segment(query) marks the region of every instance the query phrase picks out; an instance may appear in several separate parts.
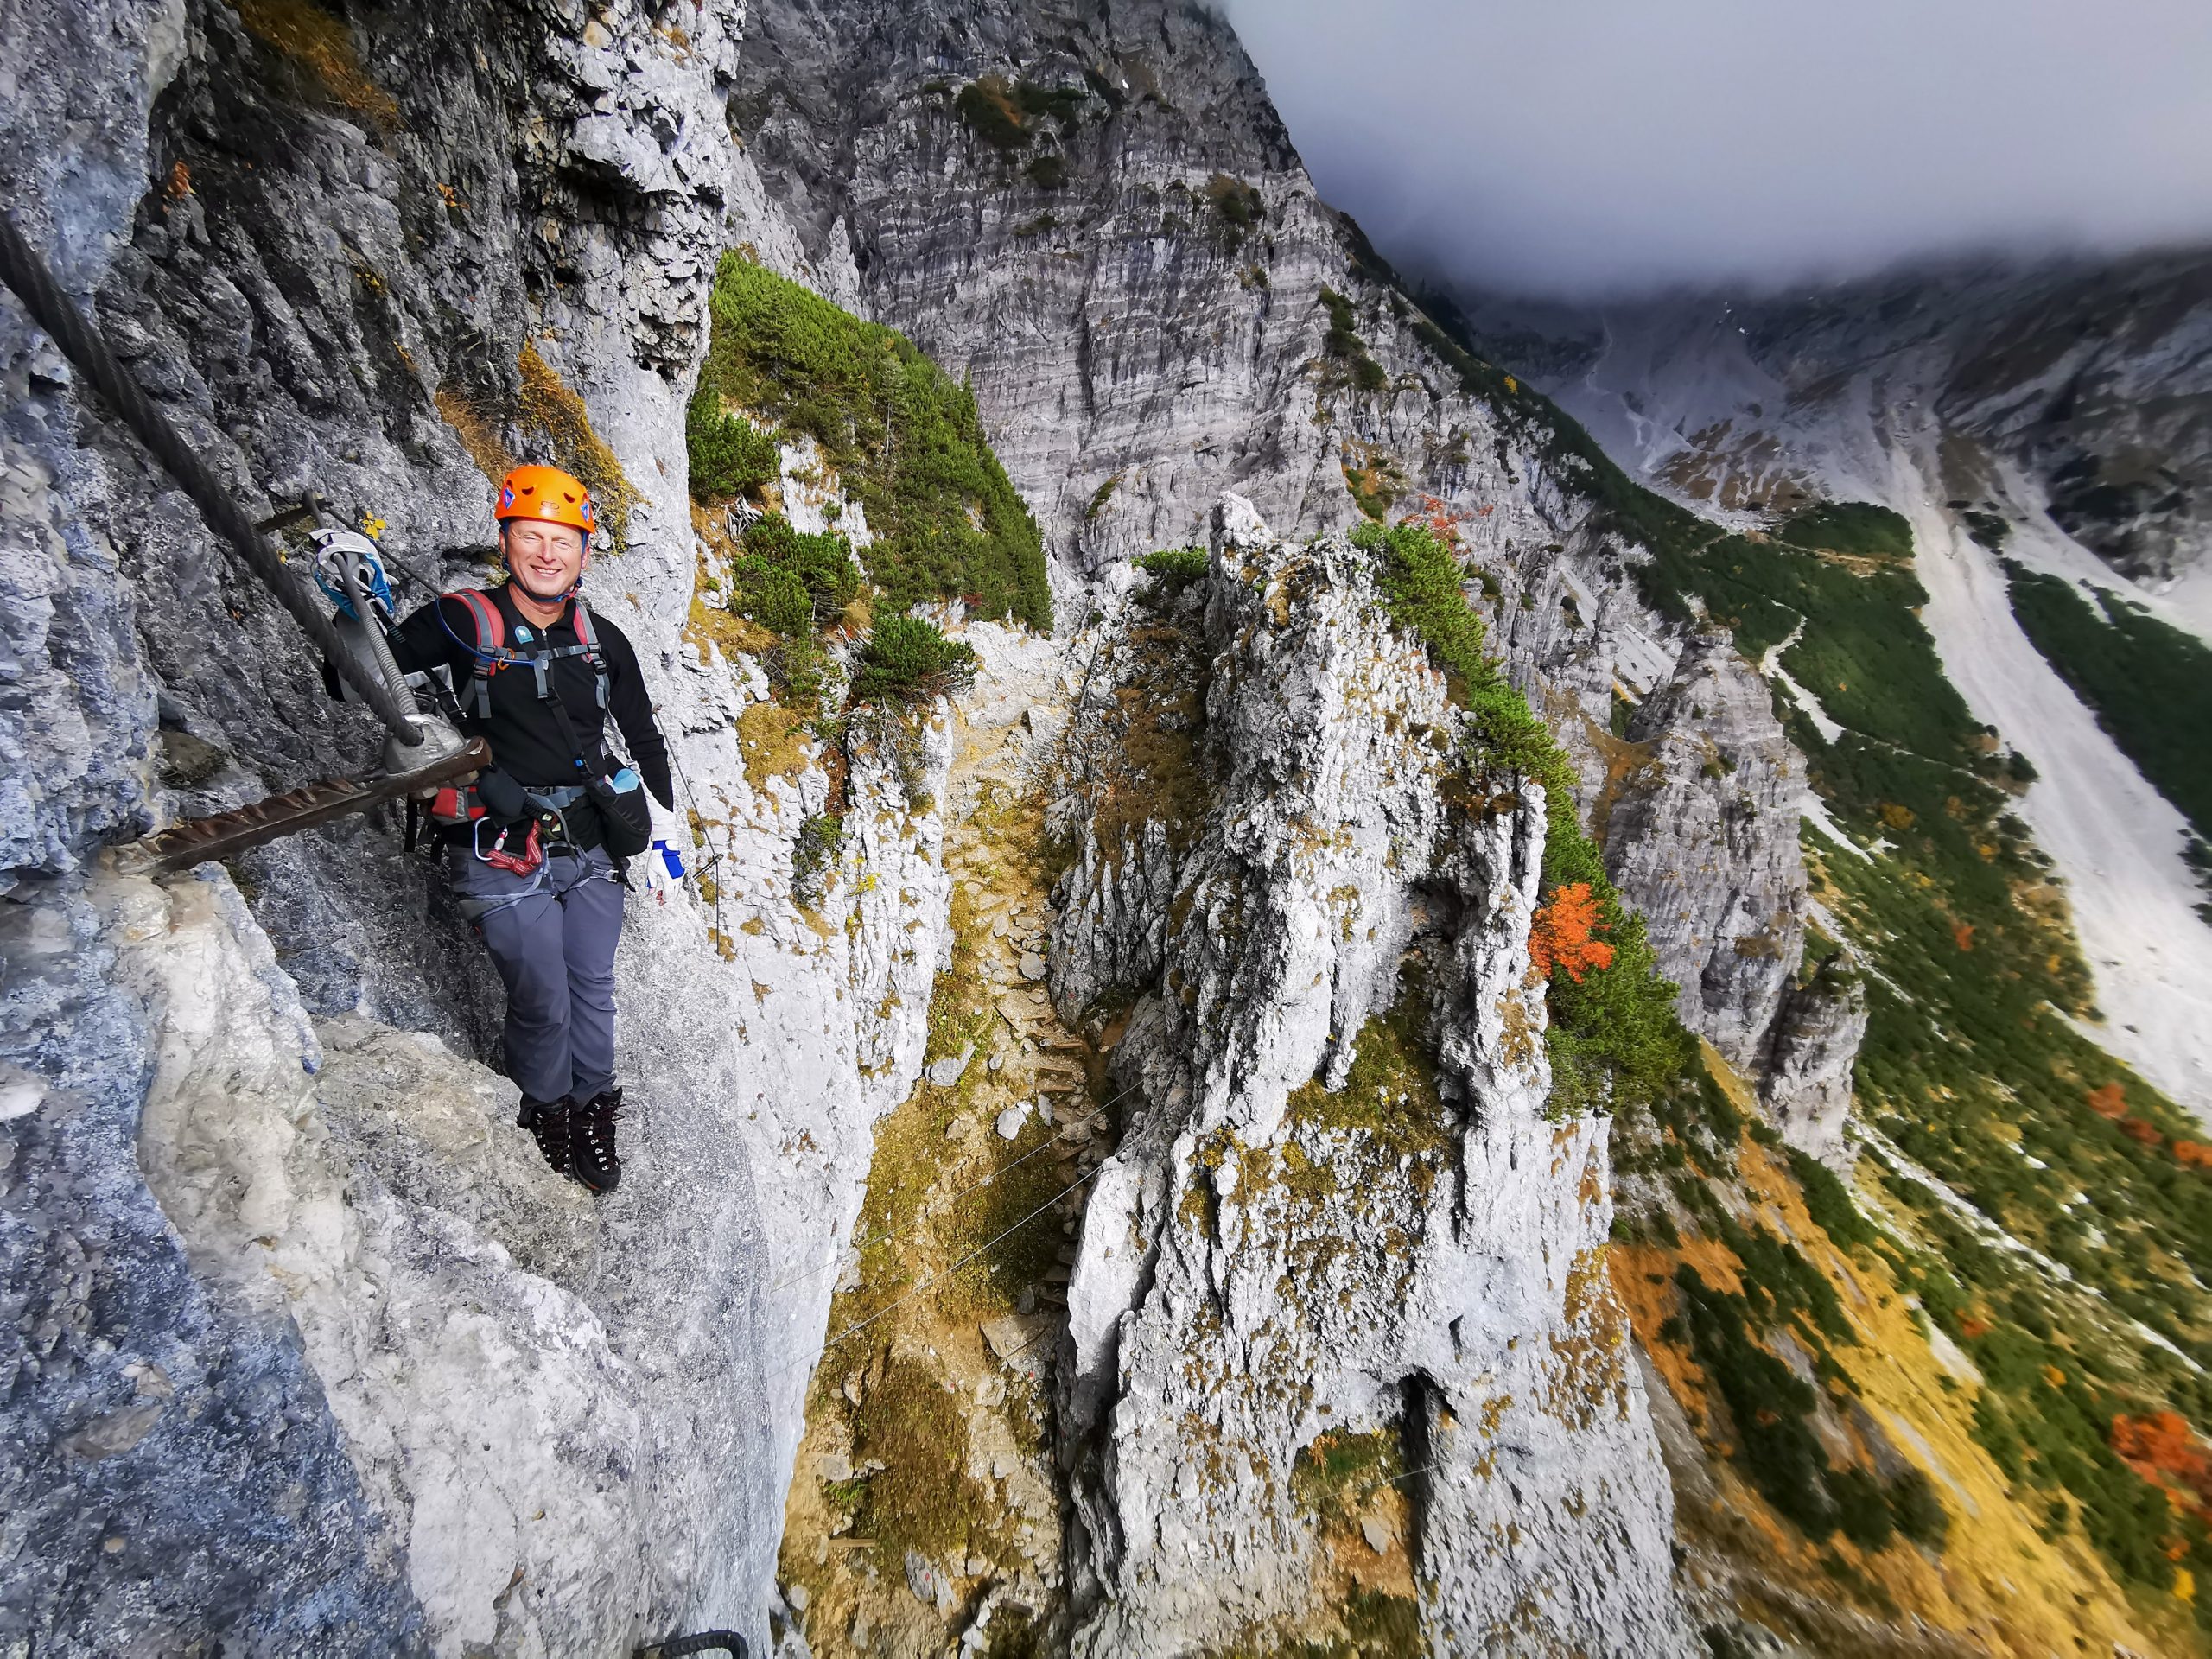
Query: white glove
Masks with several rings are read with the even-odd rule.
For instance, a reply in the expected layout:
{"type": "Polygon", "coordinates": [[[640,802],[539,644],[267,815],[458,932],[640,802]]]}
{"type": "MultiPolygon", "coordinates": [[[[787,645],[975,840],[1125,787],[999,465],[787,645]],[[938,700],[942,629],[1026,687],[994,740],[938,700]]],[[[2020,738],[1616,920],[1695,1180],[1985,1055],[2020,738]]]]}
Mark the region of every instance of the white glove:
{"type": "Polygon", "coordinates": [[[668,889],[682,882],[685,873],[680,856],[666,839],[656,838],[642,857],[644,890],[652,895],[656,903],[665,905],[668,889]]]}

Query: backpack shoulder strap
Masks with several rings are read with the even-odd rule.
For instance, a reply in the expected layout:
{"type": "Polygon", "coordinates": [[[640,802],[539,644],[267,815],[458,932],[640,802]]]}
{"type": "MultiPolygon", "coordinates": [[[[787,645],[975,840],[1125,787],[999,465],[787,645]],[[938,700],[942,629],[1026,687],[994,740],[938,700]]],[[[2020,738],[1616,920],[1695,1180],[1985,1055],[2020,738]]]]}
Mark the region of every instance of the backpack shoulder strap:
{"type": "Polygon", "coordinates": [[[499,609],[487,592],[481,590],[456,590],[442,597],[460,601],[469,612],[475,627],[477,648],[481,651],[496,652],[504,647],[505,638],[505,621],[499,609]]]}
{"type": "Polygon", "coordinates": [[[598,706],[603,712],[609,707],[609,674],[603,652],[597,639],[586,603],[580,595],[571,601],[572,626],[587,662],[594,671],[598,706]]]}
{"type": "Polygon", "coordinates": [[[470,614],[474,627],[475,658],[471,676],[471,707],[477,721],[487,721],[490,715],[489,678],[504,659],[506,634],[504,616],[490,594],[481,590],[457,590],[442,597],[460,601],[470,614]]]}

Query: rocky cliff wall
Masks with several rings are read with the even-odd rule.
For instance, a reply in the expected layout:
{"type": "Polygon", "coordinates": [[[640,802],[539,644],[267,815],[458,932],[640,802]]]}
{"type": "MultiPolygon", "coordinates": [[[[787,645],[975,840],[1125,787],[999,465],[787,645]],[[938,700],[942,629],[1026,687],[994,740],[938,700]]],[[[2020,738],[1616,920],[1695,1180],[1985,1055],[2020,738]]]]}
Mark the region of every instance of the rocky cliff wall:
{"type": "Polygon", "coordinates": [[[120,874],[101,851],[117,835],[356,766],[373,752],[372,728],[326,701],[295,632],[6,302],[0,302],[8,644],[5,964],[7,1390],[0,1467],[10,1538],[0,1622],[43,1651],[620,1651],[671,1629],[724,1623],[763,1637],[782,1496],[827,1284],[772,1289],[834,1249],[857,1202],[871,1123],[916,1071],[946,896],[929,794],[944,744],[925,743],[918,788],[860,743],[843,759],[852,834],[817,912],[792,902],[792,841],[831,786],[818,744],[784,775],[748,774],[733,723],[766,689],[756,669],[684,636],[695,572],[681,418],[714,259],[733,240],[817,283],[729,137],[724,107],[736,34],[721,11],[515,4],[340,17],[303,4],[85,3],[11,10],[10,126],[0,154],[15,211],[167,411],[257,513],[322,489],[342,515],[380,518],[407,603],[479,576],[501,452],[567,460],[630,506],[588,592],[632,638],[671,738],[708,880],[634,909],[618,966],[631,1166],[620,1194],[594,1207],[545,1177],[490,1071],[499,997],[474,941],[439,918],[391,819],[353,821],[165,884],[120,874]]]}
{"type": "Polygon", "coordinates": [[[1058,893],[1054,989],[1071,1019],[1101,1003],[1130,1008],[1116,1071],[1138,1099],[1087,1207],[1070,1300],[1072,1354],[1062,1379],[1064,1430],[1076,1443],[1075,1593],[1082,1652],[1167,1655],[1296,1630],[1390,1629],[1381,1609],[1402,1599],[1432,1651],[1685,1652],[1691,1643],[1670,1583],[1671,1498],[1601,1255],[1611,1215],[1604,1120],[1550,1121],[1541,997],[1526,988],[1544,822],[1540,792],[1491,799],[1464,770],[1460,717],[1420,647],[1388,624],[1359,555],[1338,537],[1287,546],[1233,495],[1217,520],[1209,576],[1179,600],[1148,597],[1107,657],[1141,656],[1179,632],[1203,668],[1203,717],[1185,753],[1132,741],[1120,699],[1077,709],[1076,791],[1056,810],[1080,849],[1058,893]],[[1180,626],[1144,620],[1166,602],[1180,626]]]}
{"type": "MultiPolygon", "coordinates": [[[[386,821],[350,822],[165,885],[117,871],[109,841],[353,766],[374,730],[327,702],[289,625],[0,301],[0,556],[11,658],[1,736],[9,1325],[16,1338],[0,1445],[13,1551],[0,1607],[59,1652],[148,1651],[217,1638],[274,1651],[615,1651],[680,1624],[751,1630],[772,1603],[773,1541],[838,1242],[858,1203],[871,1123],[904,1094],[944,937],[940,736],[918,784],[863,745],[751,770],[734,729],[760,670],[690,628],[683,410],[707,282],[726,245],[903,328],[971,378],[1000,453],[1045,528],[1062,598],[1112,597],[1134,553],[1203,537],[1218,493],[1243,489],[1294,543],[1377,509],[1447,516],[1487,576],[1485,609],[1516,679],[1563,734],[1697,1026],[1755,1060],[1795,959],[1795,810],[1774,789],[1787,761],[1763,703],[1725,684],[1695,736],[1696,770],[1639,767],[1610,732],[1616,692],[1651,709],[1741,667],[1643,612],[1572,469],[1506,391],[1472,391],[1344,221],[1315,199],[1253,71],[1217,20],[1167,4],[1071,21],[1002,5],[728,12],[473,0],[423,17],[292,0],[78,0],[0,14],[24,43],[0,167],[32,236],[251,510],[318,490],[382,521],[409,601],[478,577],[491,538],[486,474],[510,452],[585,469],[627,512],[588,591],[639,645],[709,880],[638,906],[619,964],[632,1166],[621,1194],[589,1210],[537,1177],[494,1059],[496,987],[386,821]],[[793,899],[792,844],[847,772],[843,861],[813,911],[793,899]],[[1681,891],[1660,883],[1678,822],[1703,836],[1681,891]]],[[[1066,937],[1054,983],[1071,1011],[1169,972],[1220,1006],[1217,1030],[1164,1001],[1131,1027],[1154,1129],[1106,1207],[1146,1228],[1156,1295],[1105,1256],[1115,1224],[1086,1225],[1077,1417],[1099,1436],[1084,1470],[1088,1641],[1170,1643],[1336,1594],[1315,1570],[1355,1534],[1379,1564],[1349,1582],[1476,1643],[1526,1604],[1564,1643],[1679,1632],[1634,1373],[1586,1261],[1605,1230],[1603,1130],[1539,1117],[1537,1027],[1515,1027],[1516,938],[1536,854],[1526,808],[1476,832],[1421,795],[1435,766],[1406,722],[1440,727],[1440,688],[1394,661],[1343,566],[1246,527],[1224,541],[1272,587],[1185,615],[1154,642],[1155,677],[1229,654],[1219,709],[1165,698],[1155,744],[1133,758],[1174,781],[1178,751],[1200,723],[1250,810],[1208,820],[1222,905],[1266,920],[1282,950],[1187,937],[1178,907],[1195,855],[1140,800],[1114,824],[1059,820],[1084,850],[1083,907],[1097,925],[1066,937]],[[1335,1090],[1355,1078],[1363,1030],[1397,1006],[1408,946],[1428,963],[1441,1102],[1458,1116],[1433,1144],[1383,1157],[1299,1111],[1315,1068],[1335,1090]],[[1322,1237],[1262,1166],[1340,1160],[1404,1236],[1327,1281],[1350,1300],[1295,1337],[1262,1329],[1272,1272],[1322,1237]],[[1217,1396],[1170,1374],[1180,1349],[1275,1378],[1319,1365],[1328,1388],[1304,1401],[1217,1396]],[[1298,1477],[1300,1454],[1335,1421],[1395,1471],[1342,1491],[1298,1477]],[[1175,1567],[1219,1547],[1255,1576],[1174,1589],[1175,1567]],[[1195,1529],[1160,1519],[1248,1448],[1195,1529]],[[1146,1403],[1190,1407],[1204,1430],[1152,1437],[1146,1403]]],[[[1139,664],[1107,662],[1097,698],[1141,691],[1139,664]]]]}
{"type": "Polygon", "coordinates": [[[1593,510],[1586,464],[1554,451],[1545,413],[1507,377],[1476,365],[1477,387],[1351,224],[1319,201],[1244,52],[1223,22],[1199,10],[1154,3],[1049,16],[1005,3],[899,11],[767,0],[738,67],[737,109],[754,159],[818,264],[852,259],[861,303],[970,376],[1001,456],[1043,525],[1064,594],[1085,578],[1126,587],[1133,556],[1201,540],[1218,491],[1241,492],[1282,535],[1298,538],[1357,522],[1359,491],[1375,512],[1443,514],[1485,574],[1484,609],[1508,669],[1567,745],[1583,774],[1585,810],[1620,823],[1607,862],[1630,903],[1647,915],[1687,1022],[1755,1071],[1802,946],[1806,883],[1796,837],[1803,772],[1750,664],[1693,643],[1640,602],[1626,565],[1639,554],[1593,510]],[[1660,750],[1629,756],[1610,737],[1616,692],[1655,703],[1647,725],[1683,728],[1660,750]],[[1020,118],[1011,129],[973,99],[980,85],[1020,118]]]}

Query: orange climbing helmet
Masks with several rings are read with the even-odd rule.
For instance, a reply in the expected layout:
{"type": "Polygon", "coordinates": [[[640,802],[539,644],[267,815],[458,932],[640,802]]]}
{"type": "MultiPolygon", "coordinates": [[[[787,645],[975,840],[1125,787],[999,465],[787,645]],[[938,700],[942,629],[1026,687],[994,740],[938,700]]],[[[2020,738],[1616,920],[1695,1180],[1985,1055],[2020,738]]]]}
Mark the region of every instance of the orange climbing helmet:
{"type": "Polygon", "coordinates": [[[502,481],[494,517],[503,524],[512,518],[532,518],[578,527],[588,538],[596,531],[596,511],[588,490],[580,480],[557,468],[537,465],[523,465],[512,469],[502,481]]]}

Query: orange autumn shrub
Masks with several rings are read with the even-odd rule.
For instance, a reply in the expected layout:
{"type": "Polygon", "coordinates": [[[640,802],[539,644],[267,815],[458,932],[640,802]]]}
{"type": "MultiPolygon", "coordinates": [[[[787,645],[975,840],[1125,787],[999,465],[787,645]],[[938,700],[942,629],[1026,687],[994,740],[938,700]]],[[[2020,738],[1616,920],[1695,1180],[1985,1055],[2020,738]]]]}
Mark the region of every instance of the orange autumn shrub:
{"type": "Polygon", "coordinates": [[[2121,1084],[2115,1081],[2089,1091],[2086,1102],[2097,1114],[2108,1118],[2118,1119],[2126,1116],[2126,1099],[2121,1084]]]}
{"type": "Polygon", "coordinates": [[[2170,1409],[2142,1416],[2115,1415],[2107,1437],[2113,1452],[2139,1475],[2171,1491],[2179,1489],[2189,1494],[2200,1507],[2212,1501],[2212,1458],[2196,1437],[2186,1419],[2170,1409]]]}
{"type": "Polygon", "coordinates": [[[1548,977],[1555,969],[1562,969],[1579,984],[1587,970],[1608,969],[1614,961],[1613,945],[1592,936],[1604,926],[1601,903],[1588,882],[1576,882],[1557,887],[1548,903],[1538,908],[1529,938],[1531,963],[1538,976],[1548,977]]]}

